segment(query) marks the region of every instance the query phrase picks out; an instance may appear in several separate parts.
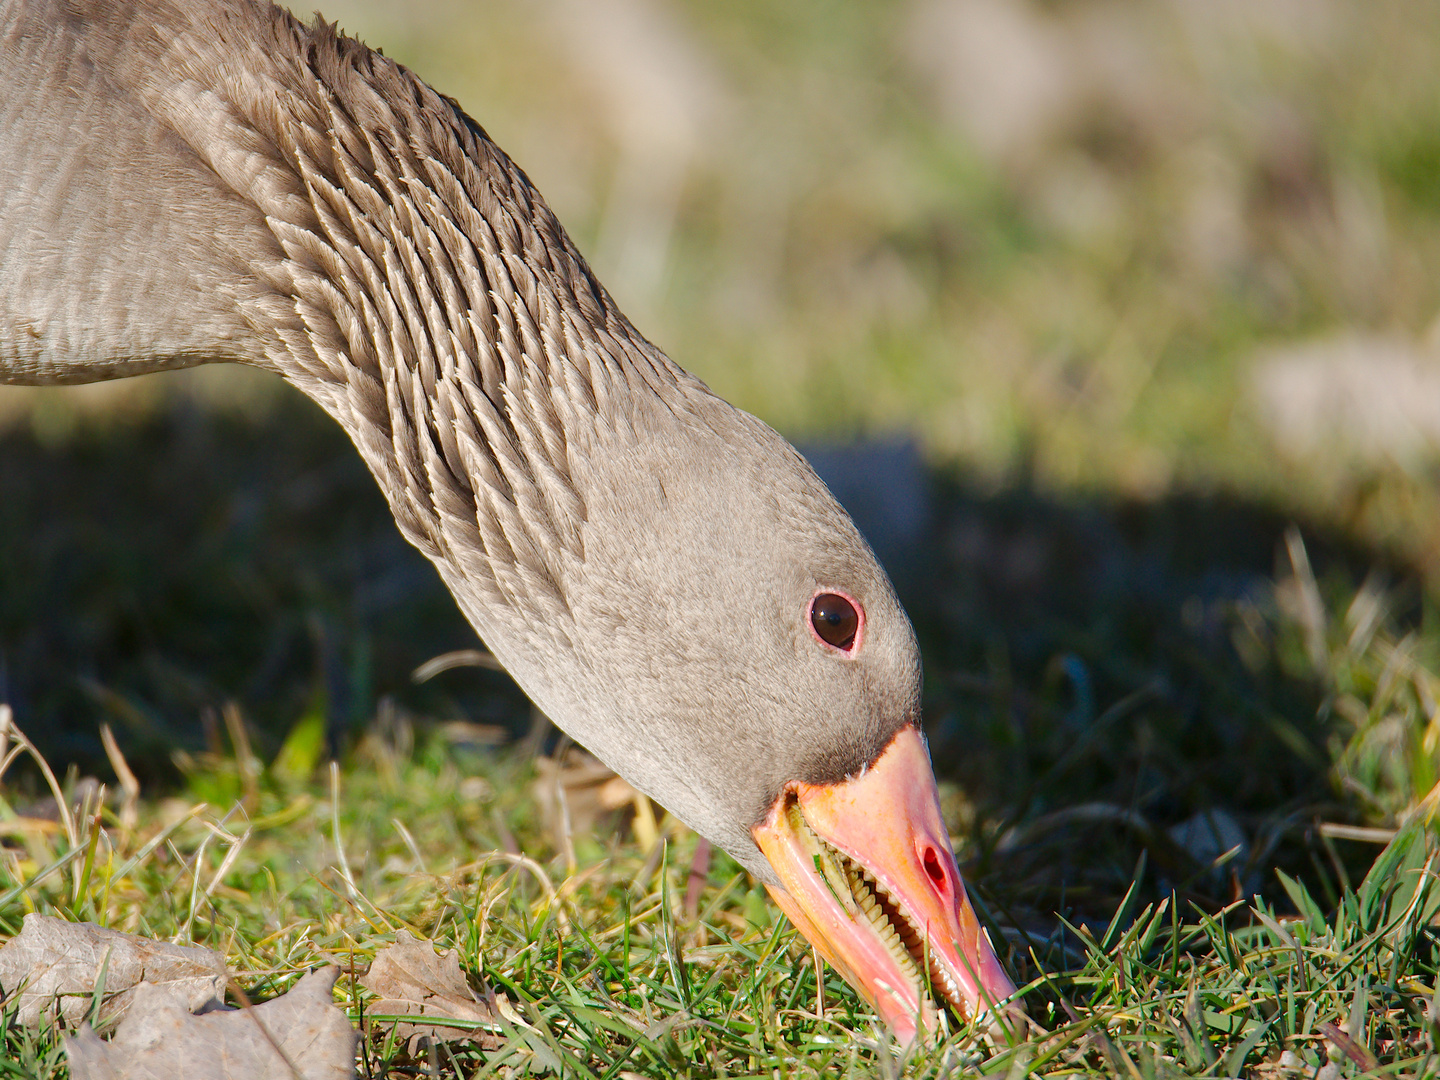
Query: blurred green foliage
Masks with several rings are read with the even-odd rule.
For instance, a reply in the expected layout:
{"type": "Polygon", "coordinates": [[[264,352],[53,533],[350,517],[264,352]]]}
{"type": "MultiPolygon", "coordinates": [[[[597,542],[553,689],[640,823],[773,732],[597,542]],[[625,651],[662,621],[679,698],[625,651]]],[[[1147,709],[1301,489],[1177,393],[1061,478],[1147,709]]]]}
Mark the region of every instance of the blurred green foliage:
{"type": "Polygon", "coordinates": [[[359,4],[338,16],[458,97],[536,178],[617,296],[659,343],[723,394],[795,434],[914,430],[937,460],[960,460],[1001,484],[1026,468],[1043,486],[1154,496],[1176,489],[1241,490],[1297,513],[1322,516],[1434,573],[1436,425],[1386,401],[1396,426],[1429,425],[1418,457],[1383,442],[1350,455],[1347,431],[1278,432],[1254,380],[1270,352],[1356,332],[1406,341],[1433,382],[1440,227],[1434,133],[1440,84],[1433,60],[1440,13],[1402,0],[1221,3],[977,0],[767,4],[552,3],[390,7],[359,4]]]}

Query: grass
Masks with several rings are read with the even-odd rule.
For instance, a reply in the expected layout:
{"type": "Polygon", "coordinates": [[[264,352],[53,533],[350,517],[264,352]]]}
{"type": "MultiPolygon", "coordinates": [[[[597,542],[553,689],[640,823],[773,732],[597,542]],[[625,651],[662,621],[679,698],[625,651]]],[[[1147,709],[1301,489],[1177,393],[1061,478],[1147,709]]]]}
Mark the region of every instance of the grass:
{"type": "MultiPolygon", "coordinates": [[[[1331,792],[1328,821],[1291,811],[1247,828],[1248,843],[1210,856],[1168,843],[1170,863],[1187,862],[1191,875],[1162,894],[1148,854],[1165,834],[1144,836],[1123,892],[1102,921],[1080,917],[1096,898],[1044,914],[1015,872],[1075,845],[1064,823],[1034,830],[1023,845],[994,842],[1004,819],[951,800],[952,823],[966,852],[990,847],[990,870],[973,861],[968,870],[1042,1034],[1015,1048],[994,1046],[958,1025],[932,1044],[901,1054],[849,988],[815,959],[747,875],[719,856],[692,911],[684,904],[696,838],[669,822],[654,851],[643,851],[620,813],[585,832],[559,837],[544,828],[532,792],[534,768],[521,747],[497,754],[473,742],[474,731],[421,724],[391,706],[369,725],[340,766],[326,767],[316,718],[302,719],[269,760],[261,759],[239,710],[228,713],[223,750],[181,757],[182,786],[166,799],[94,797],[48,828],[33,798],[49,788],[75,795],[77,775],[31,784],[42,756],[21,744],[3,789],[0,933],[15,933],[25,912],[36,910],[160,938],[191,940],[222,950],[251,1001],[281,993],[312,965],[335,962],[353,974],[403,927],[459,951],[466,972],[509,999],[493,1050],[463,1038],[429,1047],[417,1062],[375,1021],[363,1045],[365,1076],[524,1076],[946,1076],[961,1066],[988,1074],[1245,1075],[1431,1075],[1437,1067],[1434,1018],[1440,998],[1435,790],[1437,672],[1373,583],[1328,602],[1302,562],[1276,589],[1274,607],[1235,613],[1235,625],[1269,641],[1271,661],[1321,685],[1331,792]],[[1234,890],[1280,860],[1292,863],[1227,903],[1196,901],[1208,889],[1234,890]]],[[[57,1034],[5,1027],[5,1076],[64,1076],[57,1034]]],[[[351,974],[338,986],[341,1004],[362,1023],[367,999],[351,974]]]]}

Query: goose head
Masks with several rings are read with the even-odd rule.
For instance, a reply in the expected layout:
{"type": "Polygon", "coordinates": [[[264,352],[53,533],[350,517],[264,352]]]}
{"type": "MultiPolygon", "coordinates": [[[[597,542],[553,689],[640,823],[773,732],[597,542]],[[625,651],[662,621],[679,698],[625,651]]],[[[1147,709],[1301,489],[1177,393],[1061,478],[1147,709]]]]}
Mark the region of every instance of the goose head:
{"type": "MultiPolygon", "coordinates": [[[[921,728],[921,661],[912,626],[868,544],[804,458],[776,432],[684,377],[660,393],[639,424],[592,423],[575,445],[571,482],[585,497],[572,558],[553,557],[563,546],[553,533],[535,540],[550,555],[560,601],[541,624],[513,633],[481,630],[494,652],[556,723],[654,799],[750,869],[820,953],[864,995],[903,1041],[935,1023],[936,1002],[969,1019],[985,1017],[1002,1027],[1017,1019],[1011,983],[976,917],[955,862],[921,728]]],[[[478,597],[472,581],[452,572],[446,580],[479,627],[494,621],[494,605],[478,597]]]]}

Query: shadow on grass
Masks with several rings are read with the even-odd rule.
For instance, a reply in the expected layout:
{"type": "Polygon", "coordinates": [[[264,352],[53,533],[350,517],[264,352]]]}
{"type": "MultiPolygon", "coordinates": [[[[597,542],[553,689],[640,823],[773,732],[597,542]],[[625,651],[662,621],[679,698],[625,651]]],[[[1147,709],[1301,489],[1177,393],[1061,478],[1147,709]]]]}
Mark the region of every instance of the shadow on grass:
{"type": "MultiPolygon", "coordinates": [[[[813,448],[813,458],[892,567],[920,635],[927,662],[927,714],[937,772],[963,785],[950,811],[971,876],[1021,924],[1052,925],[1055,910],[1081,921],[1108,920],[1138,872],[1137,902],[1177,891],[1210,908],[1255,890],[1276,897],[1275,865],[1323,881],[1369,864],[1374,848],[1340,854],[1314,837],[1313,822],[1347,813],[1332,795],[1320,685],[1286,640],[1268,631],[1289,518],[1234,494],[1175,492],[1155,501],[1049,496],[1022,483],[996,491],[927,469],[904,442],[853,449],[813,448]],[[1241,848],[1219,869],[1207,865],[1237,843],[1241,848]]],[[[151,784],[174,780],[171,753],[221,739],[214,718],[225,701],[239,701],[269,756],[298,718],[321,710],[341,746],[388,696],[416,715],[503,725],[518,734],[529,724],[527,702],[503,674],[468,668],[417,687],[409,673],[435,654],[474,646],[474,636],[428,563],[400,539],[383,500],[342,432],[309,403],[292,394],[258,424],[206,413],[182,401],[151,419],[47,448],[15,430],[0,438],[0,694],[51,760],[108,775],[97,732],[100,719],[116,728],[135,769],[151,784]]],[[[1350,589],[1381,560],[1311,523],[1300,527],[1318,578],[1350,589]]]]}
{"type": "Polygon", "coordinates": [[[206,413],[182,399],[160,415],[44,448],[24,433],[8,432],[0,440],[0,691],[52,760],[105,768],[96,722],[110,721],[143,780],[169,775],[171,750],[204,746],[212,713],[233,698],[269,743],[258,748],[265,758],[301,715],[321,709],[336,743],[372,717],[377,699],[389,694],[423,715],[516,725],[529,715],[524,697],[504,674],[471,669],[421,687],[411,683],[410,672],[426,659],[450,650],[475,647],[475,637],[430,565],[400,537],[381,494],[342,431],[307,401],[288,393],[262,423],[206,413]]]}

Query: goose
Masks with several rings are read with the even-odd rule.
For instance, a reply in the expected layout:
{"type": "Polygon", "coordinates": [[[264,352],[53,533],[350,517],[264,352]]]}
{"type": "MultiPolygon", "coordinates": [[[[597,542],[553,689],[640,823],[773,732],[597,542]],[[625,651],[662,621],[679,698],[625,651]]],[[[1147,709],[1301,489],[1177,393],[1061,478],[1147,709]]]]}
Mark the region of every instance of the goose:
{"type": "Polygon", "coordinates": [[[750,870],[799,929],[904,1042],[934,1028],[941,1007],[992,1032],[1024,1017],[1013,986],[967,896],[943,820],[920,720],[921,665],[913,628],[865,540],[800,453],[763,422],[721,400],[644,338],[621,313],[527,177],[452,100],[317,16],[312,25],[258,0],[0,0],[0,382],[23,384],[79,383],[214,362],[237,362],[279,373],[343,426],[385,495],[402,535],[429,558],[485,645],[547,716],[631,783],[750,870]]]}

